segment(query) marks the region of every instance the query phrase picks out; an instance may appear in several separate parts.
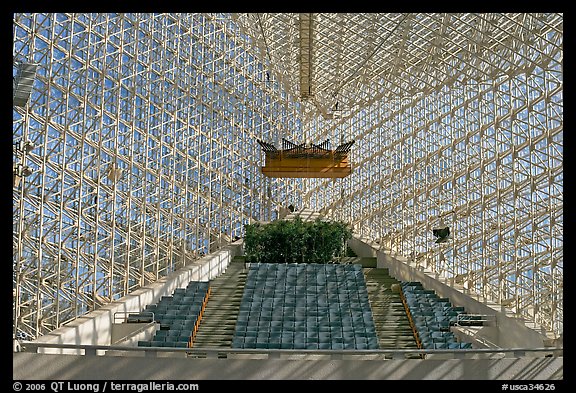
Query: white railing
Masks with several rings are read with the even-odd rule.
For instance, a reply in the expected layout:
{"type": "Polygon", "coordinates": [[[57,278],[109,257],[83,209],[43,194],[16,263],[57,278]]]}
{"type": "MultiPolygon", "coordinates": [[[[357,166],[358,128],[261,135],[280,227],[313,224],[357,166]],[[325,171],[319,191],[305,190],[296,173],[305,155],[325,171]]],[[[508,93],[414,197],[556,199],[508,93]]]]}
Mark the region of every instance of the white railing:
{"type": "MultiPolygon", "coordinates": [[[[141,316],[145,315],[150,317],[152,322],[156,319],[155,318],[154,312],[150,311],[118,311],[120,312],[115,312],[113,315],[113,323],[128,323],[129,316],[132,314],[137,314],[141,316]]],[[[146,322],[144,323],[148,323],[150,322],[146,322]]]]}
{"type": "Polygon", "coordinates": [[[367,350],[320,350],[290,349],[251,349],[219,348],[189,348],[120,346],[116,345],[84,345],[26,342],[20,342],[20,351],[37,353],[39,348],[53,348],[82,350],[85,356],[95,356],[106,351],[144,352],[145,356],[155,357],[160,353],[186,354],[190,357],[199,357],[214,358],[243,355],[259,355],[258,358],[276,359],[296,356],[313,355],[328,357],[332,360],[354,357],[359,357],[365,360],[405,359],[411,354],[410,358],[421,357],[428,355],[443,355],[442,358],[452,358],[457,359],[474,358],[480,356],[484,358],[489,357],[500,358],[504,357],[513,358],[520,358],[528,356],[535,357],[563,357],[563,348],[508,348],[448,349],[389,349],[367,350]]]}
{"type": "Polygon", "coordinates": [[[480,314],[464,313],[462,314],[458,314],[456,319],[455,326],[477,326],[476,323],[480,323],[485,326],[496,326],[496,315],[480,314]]]}

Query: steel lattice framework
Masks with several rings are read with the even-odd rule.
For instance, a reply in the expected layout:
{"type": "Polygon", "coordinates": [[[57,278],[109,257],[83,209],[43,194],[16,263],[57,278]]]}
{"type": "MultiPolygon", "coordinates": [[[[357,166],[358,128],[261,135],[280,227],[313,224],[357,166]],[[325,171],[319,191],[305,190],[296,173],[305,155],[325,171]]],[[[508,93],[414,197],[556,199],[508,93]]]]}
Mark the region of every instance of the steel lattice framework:
{"type": "Polygon", "coordinates": [[[304,206],[350,223],[358,233],[485,298],[498,303],[554,336],[563,332],[563,82],[562,78],[563,14],[15,14],[13,29],[14,76],[18,61],[39,64],[28,106],[13,108],[14,161],[24,164],[33,172],[13,188],[14,332],[36,337],[163,276],[243,234],[243,223],[276,218],[279,206],[304,206]],[[304,142],[356,140],[352,154],[353,174],[343,179],[267,179],[259,172],[263,157],[256,139],[278,144],[281,138],[304,142]],[[435,244],[431,230],[440,223],[451,226],[452,238],[447,243],[435,244]],[[34,149],[21,149],[28,140],[34,149]]]}

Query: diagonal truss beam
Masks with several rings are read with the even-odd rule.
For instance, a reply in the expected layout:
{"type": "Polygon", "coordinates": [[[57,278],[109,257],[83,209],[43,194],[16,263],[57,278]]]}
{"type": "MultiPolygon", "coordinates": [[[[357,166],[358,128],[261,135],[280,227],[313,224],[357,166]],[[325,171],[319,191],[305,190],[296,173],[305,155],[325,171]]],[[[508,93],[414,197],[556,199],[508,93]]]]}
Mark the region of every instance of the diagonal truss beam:
{"type": "Polygon", "coordinates": [[[312,13],[299,13],[299,70],[300,92],[300,96],[303,100],[314,95],[313,86],[313,50],[314,18],[312,13]]]}

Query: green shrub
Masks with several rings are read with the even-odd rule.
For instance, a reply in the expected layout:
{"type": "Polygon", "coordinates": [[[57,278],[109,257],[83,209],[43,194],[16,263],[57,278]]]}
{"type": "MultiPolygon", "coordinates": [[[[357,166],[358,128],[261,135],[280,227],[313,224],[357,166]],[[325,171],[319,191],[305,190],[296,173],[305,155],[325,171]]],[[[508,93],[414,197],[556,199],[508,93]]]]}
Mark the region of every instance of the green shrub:
{"type": "Polygon", "coordinates": [[[298,215],[294,220],[278,220],[268,224],[245,224],[244,252],[248,262],[282,263],[326,263],[331,261],[336,257],[346,255],[347,240],[351,237],[351,231],[344,222],[328,222],[318,219],[312,222],[303,222],[298,215]]]}

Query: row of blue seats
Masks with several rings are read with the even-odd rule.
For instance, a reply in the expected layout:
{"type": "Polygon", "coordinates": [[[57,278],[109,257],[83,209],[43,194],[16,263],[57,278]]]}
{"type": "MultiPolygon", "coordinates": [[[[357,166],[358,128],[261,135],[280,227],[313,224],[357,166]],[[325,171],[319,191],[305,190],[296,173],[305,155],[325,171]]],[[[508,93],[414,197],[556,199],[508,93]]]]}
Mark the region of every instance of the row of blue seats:
{"type": "Polygon", "coordinates": [[[241,305],[239,309],[239,314],[242,315],[246,314],[259,315],[301,315],[299,316],[318,314],[327,316],[328,314],[346,316],[359,316],[364,315],[372,319],[372,314],[371,310],[366,308],[364,304],[354,305],[342,303],[332,303],[324,305],[306,304],[302,306],[296,306],[276,305],[276,307],[264,306],[261,304],[252,304],[249,303],[241,305]]]}
{"type": "Polygon", "coordinates": [[[237,319],[239,321],[252,320],[267,320],[271,321],[280,319],[286,321],[296,321],[308,319],[316,319],[320,321],[325,320],[344,320],[363,321],[368,322],[373,320],[372,314],[364,309],[358,310],[346,310],[342,309],[336,310],[332,310],[328,309],[324,310],[318,309],[302,309],[302,311],[294,312],[282,312],[285,310],[279,309],[268,311],[264,309],[256,308],[251,310],[243,310],[239,311],[237,319]]]}
{"type": "Polygon", "coordinates": [[[161,317],[160,319],[156,321],[162,325],[166,325],[173,326],[177,328],[180,326],[187,326],[194,325],[198,322],[199,314],[195,314],[193,315],[166,316],[161,317]]]}
{"type": "Polygon", "coordinates": [[[255,323],[251,321],[244,321],[235,325],[235,329],[239,331],[253,330],[257,331],[261,328],[272,329],[279,329],[287,332],[306,331],[343,332],[349,331],[351,332],[355,331],[362,332],[375,333],[375,326],[373,323],[359,322],[332,320],[319,321],[317,320],[308,320],[306,321],[293,322],[279,321],[262,321],[255,323]]]}
{"type": "Polygon", "coordinates": [[[365,299],[368,294],[360,289],[356,290],[352,288],[348,288],[339,290],[336,290],[324,287],[315,288],[306,290],[307,289],[294,290],[294,287],[286,287],[286,291],[282,291],[282,287],[278,286],[273,289],[256,291],[256,290],[245,289],[245,293],[255,298],[303,298],[308,297],[311,299],[319,298],[323,299],[330,298],[335,300],[339,297],[346,298],[353,298],[355,297],[365,299]]]}
{"type": "Polygon", "coordinates": [[[269,299],[269,300],[280,299],[298,300],[301,299],[312,301],[317,299],[323,301],[337,301],[360,300],[365,301],[369,298],[367,292],[351,290],[335,291],[329,290],[310,292],[291,290],[289,287],[287,291],[278,290],[276,287],[274,291],[258,291],[244,290],[244,294],[250,299],[260,300],[269,299]]]}
{"type": "Polygon", "coordinates": [[[209,286],[209,282],[205,281],[192,281],[184,288],[177,288],[173,291],[172,295],[163,295],[157,305],[161,305],[163,304],[168,305],[174,303],[184,303],[188,301],[197,301],[198,299],[202,299],[208,290],[209,286]]]}
{"type": "MultiPolygon", "coordinates": [[[[249,283],[247,288],[266,287],[273,285],[289,285],[293,286],[296,285],[308,287],[321,285],[324,286],[328,285],[334,287],[357,286],[360,282],[361,284],[362,276],[349,276],[341,277],[337,276],[324,278],[315,276],[305,277],[275,277],[263,279],[258,277],[253,278],[258,281],[254,283],[249,283]]],[[[247,278],[252,279],[248,274],[247,278]]]]}
{"type": "Polygon", "coordinates": [[[360,277],[364,273],[361,271],[347,270],[343,269],[336,271],[306,271],[295,272],[287,271],[271,271],[257,272],[256,270],[248,271],[247,276],[256,277],[261,280],[284,278],[316,278],[331,279],[350,278],[354,279],[360,277]]]}
{"type": "Polygon", "coordinates": [[[366,304],[369,302],[368,298],[360,297],[350,297],[346,296],[338,297],[321,297],[305,296],[307,297],[293,298],[292,297],[282,298],[273,297],[265,298],[255,297],[252,302],[246,301],[241,303],[241,308],[248,309],[254,306],[259,307],[271,307],[279,309],[285,309],[288,311],[310,308],[335,309],[355,309],[360,308],[364,309],[366,304]]]}
{"type": "Polygon", "coordinates": [[[204,298],[198,298],[192,303],[184,303],[168,305],[146,305],[146,311],[151,311],[156,313],[171,314],[177,314],[183,312],[194,312],[199,310],[202,306],[204,298]]]}
{"type": "Polygon", "coordinates": [[[446,343],[436,342],[435,343],[431,345],[427,344],[427,345],[423,347],[427,349],[429,348],[438,349],[470,349],[472,348],[472,344],[468,342],[450,342],[446,343]]]}
{"type": "MultiPolygon", "coordinates": [[[[260,328],[265,327],[274,328],[278,327],[287,330],[293,331],[305,329],[335,329],[366,330],[374,331],[374,325],[371,321],[369,322],[363,321],[330,319],[330,320],[307,319],[296,322],[282,320],[268,321],[256,320],[242,321],[237,322],[236,327],[239,329],[260,328]]],[[[183,327],[191,325],[180,325],[183,327]]]]}
{"type": "Polygon", "coordinates": [[[298,281],[293,283],[287,281],[261,282],[255,281],[257,282],[249,282],[243,286],[244,288],[252,290],[258,290],[262,291],[277,288],[281,290],[292,288],[299,291],[305,291],[310,290],[310,292],[317,292],[319,288],[325,288],[332,291],[358,291],[363,289],[362,281],[354,282],[319,282],[302,282],[298,281]]]}
{"type": "MultiPolygon", "coordinates": [[[[335,265],[327,270],[339,271],[334,276],[335,281],[331,282],[327,279],[313,277],[303,285],[301,280],[278,280],[279,275],[273,276],[277,279],[272,281],[267,274],[258,274],[262,268],[267,273],[269,268],[266,264],[250,265],[253,274],[248,274],[235,330],[234,341],[236,347],[247,348],[256,348],[256,344],[261,346],[272,345],[276,347],[304,349],[307,341],[310,341],[311,349],[317,349],[319,344],[328,349],[334,345],[340,349],[344,349],[344,339],[347,347],[355,348],[356,340],[362,349],[367,349],[369,341],[374,348],[378,348],[377,338],[363,274],[360,265],[335,265]],[[287,342],[281,342],[282,336],[287,342]]],[[[287,265],[282,269],[287,276],[300,265],[287,265]]],[[[312,265],[311,271],[326,271],[325,265],[312,265]]],[[[305,271],[301,266],[300,271],[305,271]]]]}
{"type": "Polygon", "coordinates": [[[246,336],[235,336],[232,341],[239,342],[246,341],[257,342],[283,342],[294,343],[305,342],[328,343],[363,343],[376,347],[373,349],[378,349],[378,339],[374,337],[356,336],[337,336],[339,337],[306,334],[296,334],[292,335],[278,334],[272,334],[268,335],[246,336]]]}
{"type": "Polygon", "coordinates": [[[368,294],[361,293],[350,291],[339,293],[322,292],[312,293],[280,292],[280,291],[256,293],[249,291],[244,291],[244,294],[255,301],[262,301],[266,300],[271,301],[278,301],[287,300],[294,301],[298,300],[315,301],[320,301],[325,302],[330,301],[334,302],[345,301],[364,301],[368,300],[368,294]]]}
{"type": "Polygon", "coordinates": [[[348,303],[342,299],[336,301],[323,303],[305,302],[279,302],[275,303],[257,302],[252,303],[246,302],[241,304],[239,308],[240,312],[256,312],[260,309],[262,313],[275,314],[296,314],[305,315],[311,312],[318,313],[334,313],[355,314],[367,312],[366,302],[356,301],[351,301],[348,303]]]}
{"type": "Polygon", "coordinates": [[[187,335],[186,334],[182,335],[166,336],[161,336],[155,335],[153,339],[149,341],[173,342],[184,342],[188,343],[190,341],[191,335],[191,334],[187,335]]]}
{"type": "Polygon", "coordinates": [[[335,292],[346,291],[357,291],[362,289],[362,280],[354,281],[347,281],[343,283],[339,282],[332,282],[328,281],[324,282],[315,280],[313,281],[305,281],[295,280],[292,282],[288,280],[276,280],[272,282],[249,282],[243,286],[246,289],[257,291],[269,291],[274,288],[278,288],[279,290],[291,288],[295,290],[304,291],[317,292],[319,288],[326,288],[327,291],[335,292]]]}
{"type": "Polygon", "coordinates": [[[252,296],[248,295],[245,295],[246,299],[243,298],[241,304],[246,305],[253,304],[271,306],[272,305],[285,308],[296,308],[313,306],[318,305],[322,307],[327,307],[336,305],[355,306],[363,306],[370,301],[369,300],[368,296],[350,296],[346,295],[340,296],[329,296],[317,295],[319,296],[310,295],[296,296],[290,295],[282,297],[276,295],[267,297],[265,296],[252,296]]]}
{"type": "Polygon", "coordinates": [[[356,307],[351,307],[348,305],[341,305],[341,308],[328,306],[306,307],[293,308],[283,307],[269,308],[261,307],[241,308],[239,311],[239,319],[256,318],[256,319],[263,318],[274,319],[286,317],[286,320],[295,320],[312,317],[338,319],[373,320],[371,312],[364,307],[360,306],[356,307]]]}
{"type": "Polygon", "coordinates": [[[252,302],[246,301],[241,303],[241,309],[247,309],[255,307],[271,307],[281,309],[288,309],[288,310],[308,308],[337,309],[351,309],[360,308],[364,309],[365,304],[368,302],[368,299],[360,298],[343,297],[317,300],[319,299],[313,297],[294,299],[290,298],[286,299],[272,298],[257,298],[252,302]]]}
{"type": "Polygon", "coordinates": [[[326,281],[335,282],[343,281],[341,279],[350,279],[354,281],[363,277],[363,272],[361,271],[341,270],[343,271],[337,271],[325,273],[320,271],[318,272],[263,272],[251,271],[247,272],[247,277],[255,277],[258,281],[263,282],[282,279],[283,280],[300,280],[313,281],[319,278],[326,281]]]}
{"type": "Polygon", "coordinates": [[[180,299],[184,297],[192,297],[198,294],[205,294],[209,287],[209,282],[196,282],[196,285],[189,285],[185,288],[177,288],[173,291],[172,295],[165,295],[161,297],[161,301],[170,301],[180,299]]]}
{"type": "Polygon", "coordinates": [[[247,337],[258,337],[262,339],[282,337],[287,338],[292,338],[295,340],[300,340],[308,338],[319,338],[323,340],[328,340],[333,339],[339,341],[343,339],[349,340],[353,339],[364,340],[377,340],[377,336],[373,335],[374,331],[369,331],[347,330],[342,331],[336,330],[312,330],[294,331],[268,330],[237,330],[238,336],[247,337]]]}
{"type": "Polygon", "coordinates": [[[245,289],[244,292],[254,298],[283,298],[287,297],[294,298],[301,298],[305,297],[325,299],[330,298],[335,300],[339,297],[348,298],[352,298],[356,297],[366,299],[368,293],[361,290],[347,289],[335,290],[324,287],[295,290],[291,290],[292,287],[286,287],[287,291],[282,291],[282,287],[277,286],[268,290],[257,290],[245,289]]]}
{"type": "Polygon", "coordinates": [[[187,313],[182,313],[185,311],[174,311],[162,312],[154,310],[148,308],[144,311],[139,313],[131,313],[128,315],[127,322],[130,323],[152,322],[154,321],[158,323],[164,324],[169,323],[176,320],[183,320],[196,319],[195,315],[199,314],[198,313],[195,308],[189,309],[187,313]]]}
{"type": "Polygon", "coordinates": [[[245,285],[245,289],[255,292],[264,292],[268,293],[274,289],[281,291],[295,292],[293,291],[315,293],[321,290],[328,292],[339,293],[339,292],[346,293],[363,291],[364,286],[363,281],[356,282],[336,283],[332,283],[328,282],[324,283],[312,282],[297,282],[293,283],[286,281],[277,281],[273,283],[258,283],[257,281],[252,285],[245,285]]]}
{"type": "Polygon", "coordinates": [[[147,311],[142,311],[144,312],[133,313],[129,313],[126,320],[127,323],[151,323],[154,319],[155,316],[154,313],[147,311]]]}
{"type": "Polygon", "coordinates": [[[165,337],[186,336],[191,336],[193,332],[193,328],[184,328],[184,327],[179,329],[176,325],[173,329],[163,330],[160,330],[162,329],[156,331],[155,337],[165,337]]]}
{"type": "Polygon", "coordinates": [[[168,321],[181,320],[194,319],[198,317],[202,308],[202,304],[185,310],[169,310],[166,312],[158,312],[154,313],[156,321],[160,323],[168,321]]]}
{"type": "Polygon", "coordinates": [[[158,307],[171,307],[175,305],[184,305],[197,304],[198,302],[202,302],[205,296],[206,292],[197,292],[193,295],[171,296],[163,296],[161,300],[155,305],[158,307]]]}
{"type": "Polygon", "coordinates": [[[232,348],[278,348],[278,344],[282,349],[379,349],[378,339],[374,336],[367,337],[365,336],[332,336],[299,333],[289,334],[272,333],[268,335],[258,335],[234,336],[232,343],[232,348]]]}
{"type": "Polygon", "coordinates": [[[463,349],[472,348],[472,344],[468,342],[458,342],[455,337],[451,332],[437,331],[432,331],[428,332],[422,331],[424,332],[419,332],[419,338],[424,348],[445,349],[463,349]]]}
{"type": "Polygon", "coordinates": [[[261,278],[266,277],[278,277],[282,276],[287,277],[301,277],[305,276],[316,277],[347,277],[358,276],[362,274],[361,268],[348,268],[344,265],[341,267],[337,267],[330,269],[321,268],[314,270],[295,270],[288,267],[285,269],[269,270],[265,268],[263,269],[257,267],[248,270],[247,275],[254,275],[261,278]]]}
{"type": "Polygon", "coordinates": [[[160,323],[160,329],[156,331],[152,339],[147,341],[139,341],[138,346],[157,346],[180,347],[187,347],[190,341],[194,331],[197,327],[199,317],[209,289],[209,282],[192,281],[187,284],[186,288],[176,288],[171,296],[162,296],[159,302],[155,304],[146,306],[146,310],[153,312],[156,322],[160,323]]]}
{"type": "Polygon", "coordinates": [[[322,329],[318,328],[314,329],[309,327],[303,330],[287,329],[280,327],[275,328],[269,327],[258,327],[258,330],[246,328],[245,330],[240,328],[235,329],[235,336],[242,337],[272,337],[275,335],[281,335],[285,337],[321,337],[324,339],[350,339],[359,338],[373,339],[377,340],[374,330],[360,330],[356,328],[344,328],[341,330],[326,329],[326,326],[322,329]]]}
{"type": "Polygon", "coordinates": [[[402,291],[405,299],[420,342],[423,348],[428,349],[456,349],[469,347],[471,343],[459,343],[454,335],[450,330],[450,326],[454,323],[459,313],[464,312],[462,307],[453,307],[448,298],[441,298],[432,290],[425,290],[420,282],[401,282],[402,291]]]}
{"type": "Polygon", "coordinates": [[[329,301],[323,301],[315,302],[311,300],[309,301],[291,301],[289,300],[277,302],[263,302],[255,301],[249,304],[248,302],[241,304],[240,311],[247,311],[255,309],[269,309],[289,312],[292,310],[299,310],[304,312],[307,309],[320,309],[326,311],[331,309],[336,310],[349,310],[360,311],[365,310],[365,305],[366,301],[354,300],[349,300],[341,298],[340,299],[329,301]]]}

